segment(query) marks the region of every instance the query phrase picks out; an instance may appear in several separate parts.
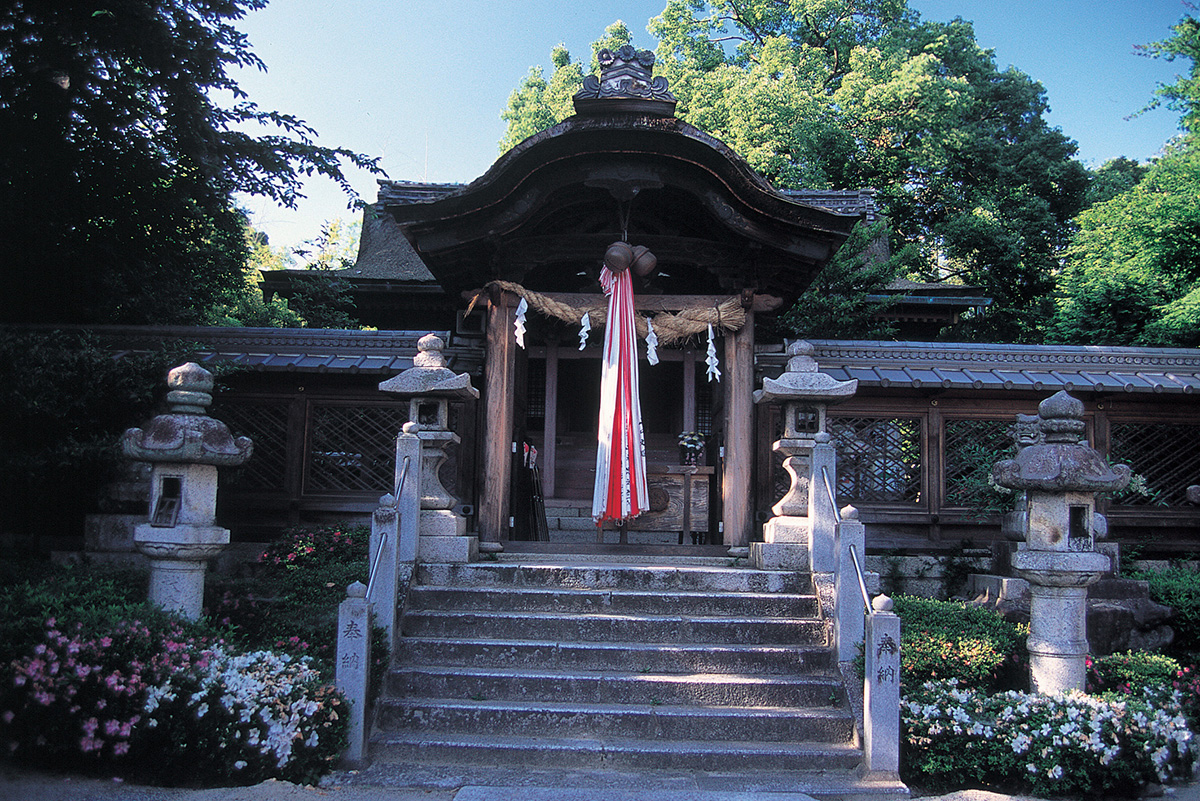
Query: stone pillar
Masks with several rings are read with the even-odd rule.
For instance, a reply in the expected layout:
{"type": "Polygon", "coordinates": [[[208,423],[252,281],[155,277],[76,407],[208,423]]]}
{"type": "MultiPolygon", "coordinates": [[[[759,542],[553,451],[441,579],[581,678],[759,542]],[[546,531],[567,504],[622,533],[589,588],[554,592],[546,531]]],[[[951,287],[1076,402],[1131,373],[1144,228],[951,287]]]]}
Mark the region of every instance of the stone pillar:
{"type": "Polygon", "coordinates": [[[225,424],[208,416],[205,409],[212,403],[213,375],[190,361],[168,372],[168,413],[154,418],[143,428],[127,429],[122,440],[123,454],[132,459],[151,463],[150,521],[134,528],[135,546],[149,557],[151,569],[149,600],[189,619],[198,619],[202,612],[204,580],[208,561],[217,556],[230,541],[230,531],[215,525],[218,466],[239,466],[251,457],[253,443],[245,436],[234,440],[225,424]]]}
{"type": "Polygon", "coordinates": [[[866,620],[864,702],[864,759],[863,770],[867,778],[878,780],[895,780],[899,779],[900,739],[900,652],[901,632],[900,619],[893,611],[893,602],[885,595],[879,595],[872,601],[872,612],[866,620]]]}
{"type": "Polygon", "coordinates": [[[1026,492],[1025,546],[1012,556],[1012,568],[1030,583],[1031,605],[1030,635],[1028,640],[1033,686],[1038,692],[1049,694],[1084,688],[1086,651],[1086,588],[1100,579],[1111,567],[1108,555],[1094,551],[1095,493],[1117,491],[1129,483],[1129,466],[1110,467],[1101,455],[1081,440],[1085,427],[1082,402],[1062,391],[1039,404],[1039,426],[1045,442],[1021,448],[1015,459],[998,463],[992,471],[997,484],[1026,492]]]}
{"type": "Polygon", "coordinates": [[[841,509],[841,522],[837,529],[837,560],[834,578],[836,603],[833,613],[834,638],[839,662],[851,662],[857,657],[859,645],[864,641],[864,602],[854,562],[854,552],[861,560],[865,554],[865,532],[863,524],[858,518],[858,510],[851,505],[841,509]]]}
{"type": "Polygon", "coordinates": [[[423,448],[418,434],[419,426],[409,420],[397,436],[395,478],[393,492],[383,496],[373,515],[369,554],[369,601],[373,604],[378,624],[387,631],[390,645],[395,646],[398,599],[406,595],[417,557],[421,514],[420,480],[423,448]]]}
{"type": "Polygon", "coordinates": [[[432,334],[420,338],[413,367],[379,385],[380,390],[395,393],[410,400],[409,423],[419,425],[418,435],[422,444],[419,475],[409,477],[419,481],[421,502],[421,532],[416,555],[419,560],[430,562],[463,562],[476,560],[479,549],[478,537],[466,535],[466,520],[453,509],[457,501],[442,485],[438,470],[446,458],[445,447],[460,442],[458,435],[449,430],[449,403],[451,399],[478,398],[478,392],[471,386],[468,374],[456,375],[446,367],[442,339],[432,334]]]}
{"type": "Polygon", "coordinates": [[[353,582],[347,589],[347,598],[338,607],[338,633],[336,649],[335,686],[344,694],[350,705],[348,743],[342,758],[343,764],[351,768],[363,767],[366,762],[368,733],[367,711],[371,666],[372,605],[366,598],[367,588],[360,582],[353,582]]]}

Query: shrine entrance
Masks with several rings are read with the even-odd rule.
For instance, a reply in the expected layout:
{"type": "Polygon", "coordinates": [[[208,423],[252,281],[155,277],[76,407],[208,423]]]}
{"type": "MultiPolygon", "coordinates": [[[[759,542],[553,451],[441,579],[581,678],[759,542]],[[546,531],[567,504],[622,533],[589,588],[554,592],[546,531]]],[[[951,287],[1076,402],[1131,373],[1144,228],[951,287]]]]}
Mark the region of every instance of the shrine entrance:
{"type": "Polygon", "coordinates": [[[664,80],[651,75],[654,54],[622,47],[574,99],[575,115],[520,142],[469,186],[384,182],[364,232],[360,264],[390,263],[411,250],[413,285],[454,302],[460,316],[484,309],[485,360],[476,430],[476,498],[462,500],[474,504],[481,550],[493,551],[526,543],[565,548],[551,533],[517,525],[527,494],[521,487],[526,442],[538,449],[542,502],[569,501],[588,509],[581,526],[588,525],[596,459],[602,322],[595,321],[595,339],[579,350],[580,316],[558,312],[603,306],[601,263],[616,242],[650,250],[658,261],[633,281],[633,308],[637,345],[642,360],[647,319],[696,326],[659,348],[662,364],[639,370],[650,497],[625,534],[631,543],[642,526],[669,532],[668,539],[715,543],[745,550],[754,530],[752,475],[754,448],[754,352],[756,315],[773,314],[796,300],[858,223],[874,214],[871,192],[794,192],[775,189],[726,145],[674,116],[675,101],[664,80]],[[687,431],[702,433],[706,451],[699,465],[680,465],[678,438],[687,431]],[[704,380],[709,361],[720,368],[720,383],[704,380]]]}
{"type": "MultiPolygon", "coordinates": [[[[713,423],[713,399],[721,387],[705,379],[702,353],[692,346],[660,351],[657,366],[642,362],[640,376],[641,409],[645,440],[650,509],[621,531],[610,525],[601,533],[589,522],[595,476],[600,387],[600,365],[597,353],[554,345],[530,347],[526,384],[525,440],[536,448],[538,473],[547,520],[545,532],[539,530],[536,519],[527,526],[518,521],[514,528],[520,535],[557,544],[594,544],[691,545],[714,544],[709,534],[717,532],[721,505],[717,472],[721,426],[713,423]],[[701,447],[683,450],[679,437],[687,431],[698,435],[688,439],[701,447]]],[[[522,512],[522,498],[513,496],[514,509],[522,512]]],[[[535,504],[528,513],[538,514],[535,504]]]]}

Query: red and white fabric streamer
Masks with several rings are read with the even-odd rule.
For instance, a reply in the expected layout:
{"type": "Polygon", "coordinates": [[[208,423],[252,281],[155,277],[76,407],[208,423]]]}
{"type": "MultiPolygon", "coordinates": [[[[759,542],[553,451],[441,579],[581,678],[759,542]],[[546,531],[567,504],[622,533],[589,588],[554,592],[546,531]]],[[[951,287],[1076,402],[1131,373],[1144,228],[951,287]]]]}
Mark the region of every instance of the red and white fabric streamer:
{"type": "Polygon", "coordinates": [[[613,271],[606,264],[600,272],[600,282],[609,299],[608,314],[604,340],[597,456],[592,517],[600,525],[606,520],[623,520],[635,517],[649,508],[645,463],[645,449],[640,407],[637,354],[637,339],[631,275],[629,269],[613,271]]]}

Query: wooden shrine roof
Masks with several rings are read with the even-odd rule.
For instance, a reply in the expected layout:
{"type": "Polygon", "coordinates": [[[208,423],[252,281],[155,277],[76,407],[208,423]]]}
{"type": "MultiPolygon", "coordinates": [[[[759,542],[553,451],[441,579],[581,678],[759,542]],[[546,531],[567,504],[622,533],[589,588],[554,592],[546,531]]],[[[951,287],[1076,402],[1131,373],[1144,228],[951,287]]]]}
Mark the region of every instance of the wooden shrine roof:
{"type": "MultiPolygon", "coordinates": [[[[608,244],[619,239],[647,246],[658,259],[659,270],[647,280],[643,290],[651,294],[731,294],[747,288],[788,299],[799,295],[860,220],[873,220],[877,214],[873,191],[782,191],[775,189],[725,144],[681,120],[633,113],[573,117],[531,136],[504,154],[484,175],[468,185],[381,181],[375,212],[388,215],[403,232],[444,292],[456,296],[498,279],[516,282],[536,291],[595,292],[599,263],[608,244]]],[[[365,243],[359,259],[372,257],[365,243]]]]}
{"type": "MultiPolygon", "coordinates": [[[[858,379],[860,387],[934,389],[1030,391],[1049,394],[1057,391],[1135,394],[1192,394],[1200,390],[1200,349],[957,343],[811,340],[820,370],[839,380],[858,379]]],[[[787,359],[780,346],[775,353],[758,353],[758,359],[763,368],[781,370],[787,359]]]]}

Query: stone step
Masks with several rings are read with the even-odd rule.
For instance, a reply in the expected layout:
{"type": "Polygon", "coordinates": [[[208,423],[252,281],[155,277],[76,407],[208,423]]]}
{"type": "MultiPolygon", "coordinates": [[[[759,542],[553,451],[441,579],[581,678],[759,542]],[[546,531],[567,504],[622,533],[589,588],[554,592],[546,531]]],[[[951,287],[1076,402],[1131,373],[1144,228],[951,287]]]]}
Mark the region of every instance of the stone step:
{"type": "Polygon", "coordinates": [[[556,613],[599,613],[746,617],[750,616],[804,618],[815,617],[820,613],[815,595],[767,593],[644,592],[640,591],[540,588],[513,589],[494,587],[472,587],[416,586],[409,594],[410,608],[434,609],[448,611],[542,611],[556,613]]]}
{"type": "Polygon", "coordinates": [[[408,731],[440,735],[485,733],[526,737],[608,737],[627,739],[691,741],[795,742],[852,743],[855,736],[854,720],[848,708],[826,706],[789,709],[753,707],[702,707],[667,705],[586,704],[559,702],[477,701],[440,698],[384,698],[379,705],[376,722],[379,729],[390,732],[408,731]]]}
{"type": "Polygon", "coordinates": [[[693,591],[698,592],[734,592],[812,594],[811,581],[808,574],[786,571],[764,571],[735,567],[720,568],[703,565],[661,565],[561,563],[556,564],[488,562],[457,564],[421,564],[418,569],[416,584],[431,586],[485,587],[631,590],[649,592],[693,591]]]}
{"type": "MultiPolygon", "coordinates": [[[[541,543],[507,543],[503,552],[492,555],[495,562],[515,564],[594,565],[601,561],[608,565],[626,564],[644,567],[651,564],[678,566],[708,567],[721,569],[742,567],[749,569],[748,559],[730,557],[726,546],[667,546],[655,557],[645,552],[652,549],[645,546],[596,545],[594,538],[590,542],[568,543],[556,539],[551,545],[541,543]],[[536,552],[524,549],[552,547],[555,553],[536,552]],[[596,553],[598,548],[604,548],[603,553],[596,553]],[[621,552],[623,547],[629,552],[621,552]]],[[[606,532],[606,537],[613,539],[613,532],[606,532]]]]}
{"type": "Polygon", "coordinates": [[[831,649],[822,645],[741,645],[668,643],[654,644],[627,642],[579,643],[541,640],[405,637],[400,644],[393,663],[401,665],[489,666],[499,668],[527,668],[545,670],[575,670],[650,671],[654,673],[754,673],[772,675],[803,675],[833,671],[831,649]]]}
{"type": "Polygon", "coordinates": [[[388,694],[394,698],[425,697],[483,700],[568,702],[572,703],[695,706],[788,707],[846,705],[841,681],[832,675],[793,677],[722,673],[702,674],[656,674],[648,672],[605,672],[591,671],[561,672],[450,666],[395,669],[388,677],[388,694]]]}
{"type": "MultiPolygon", "coordinates": [[[[447,735],[428,731],[396,731],[378,733],[371,741],[372,769],[386,771],[406,762],[407,772],[420,773],[416,765],[443,764],[453,770],[459,766],[502,766],[523,773],[532,769],[547,768],[555,771],[602,768],[646,771],[697,770],[713,773],[734,772],[745,777],[749,771],[796,772],[782,779],[799,787],[834,786],[830,774],[846,773],[841,782],[852,786],[854,779],[851,773],[861,760],[861,751],[849,744],[791,742],[775,743],[749,743],[713,740],[708,742],[630,739],[607,737],[564,738],[545,736],[522,737],[490,734],[447,735]]],[[[484,783],[479,778],[470,783],[484,783]]],[[[595,797],[605,797],[602,790],[595,797]]]]}
{"type": "Polygon", "coordinates": [[[654,643],[680,643],[826,645],[829,641],[829,626],[825,621],[799,618],[705,617],[598,614],[575,615],[537,612],[464,612],[429,610],[408,610],[402,618],[403,636],[493,639],[525,639],[594,642],[612,641],[654,643]]]}

